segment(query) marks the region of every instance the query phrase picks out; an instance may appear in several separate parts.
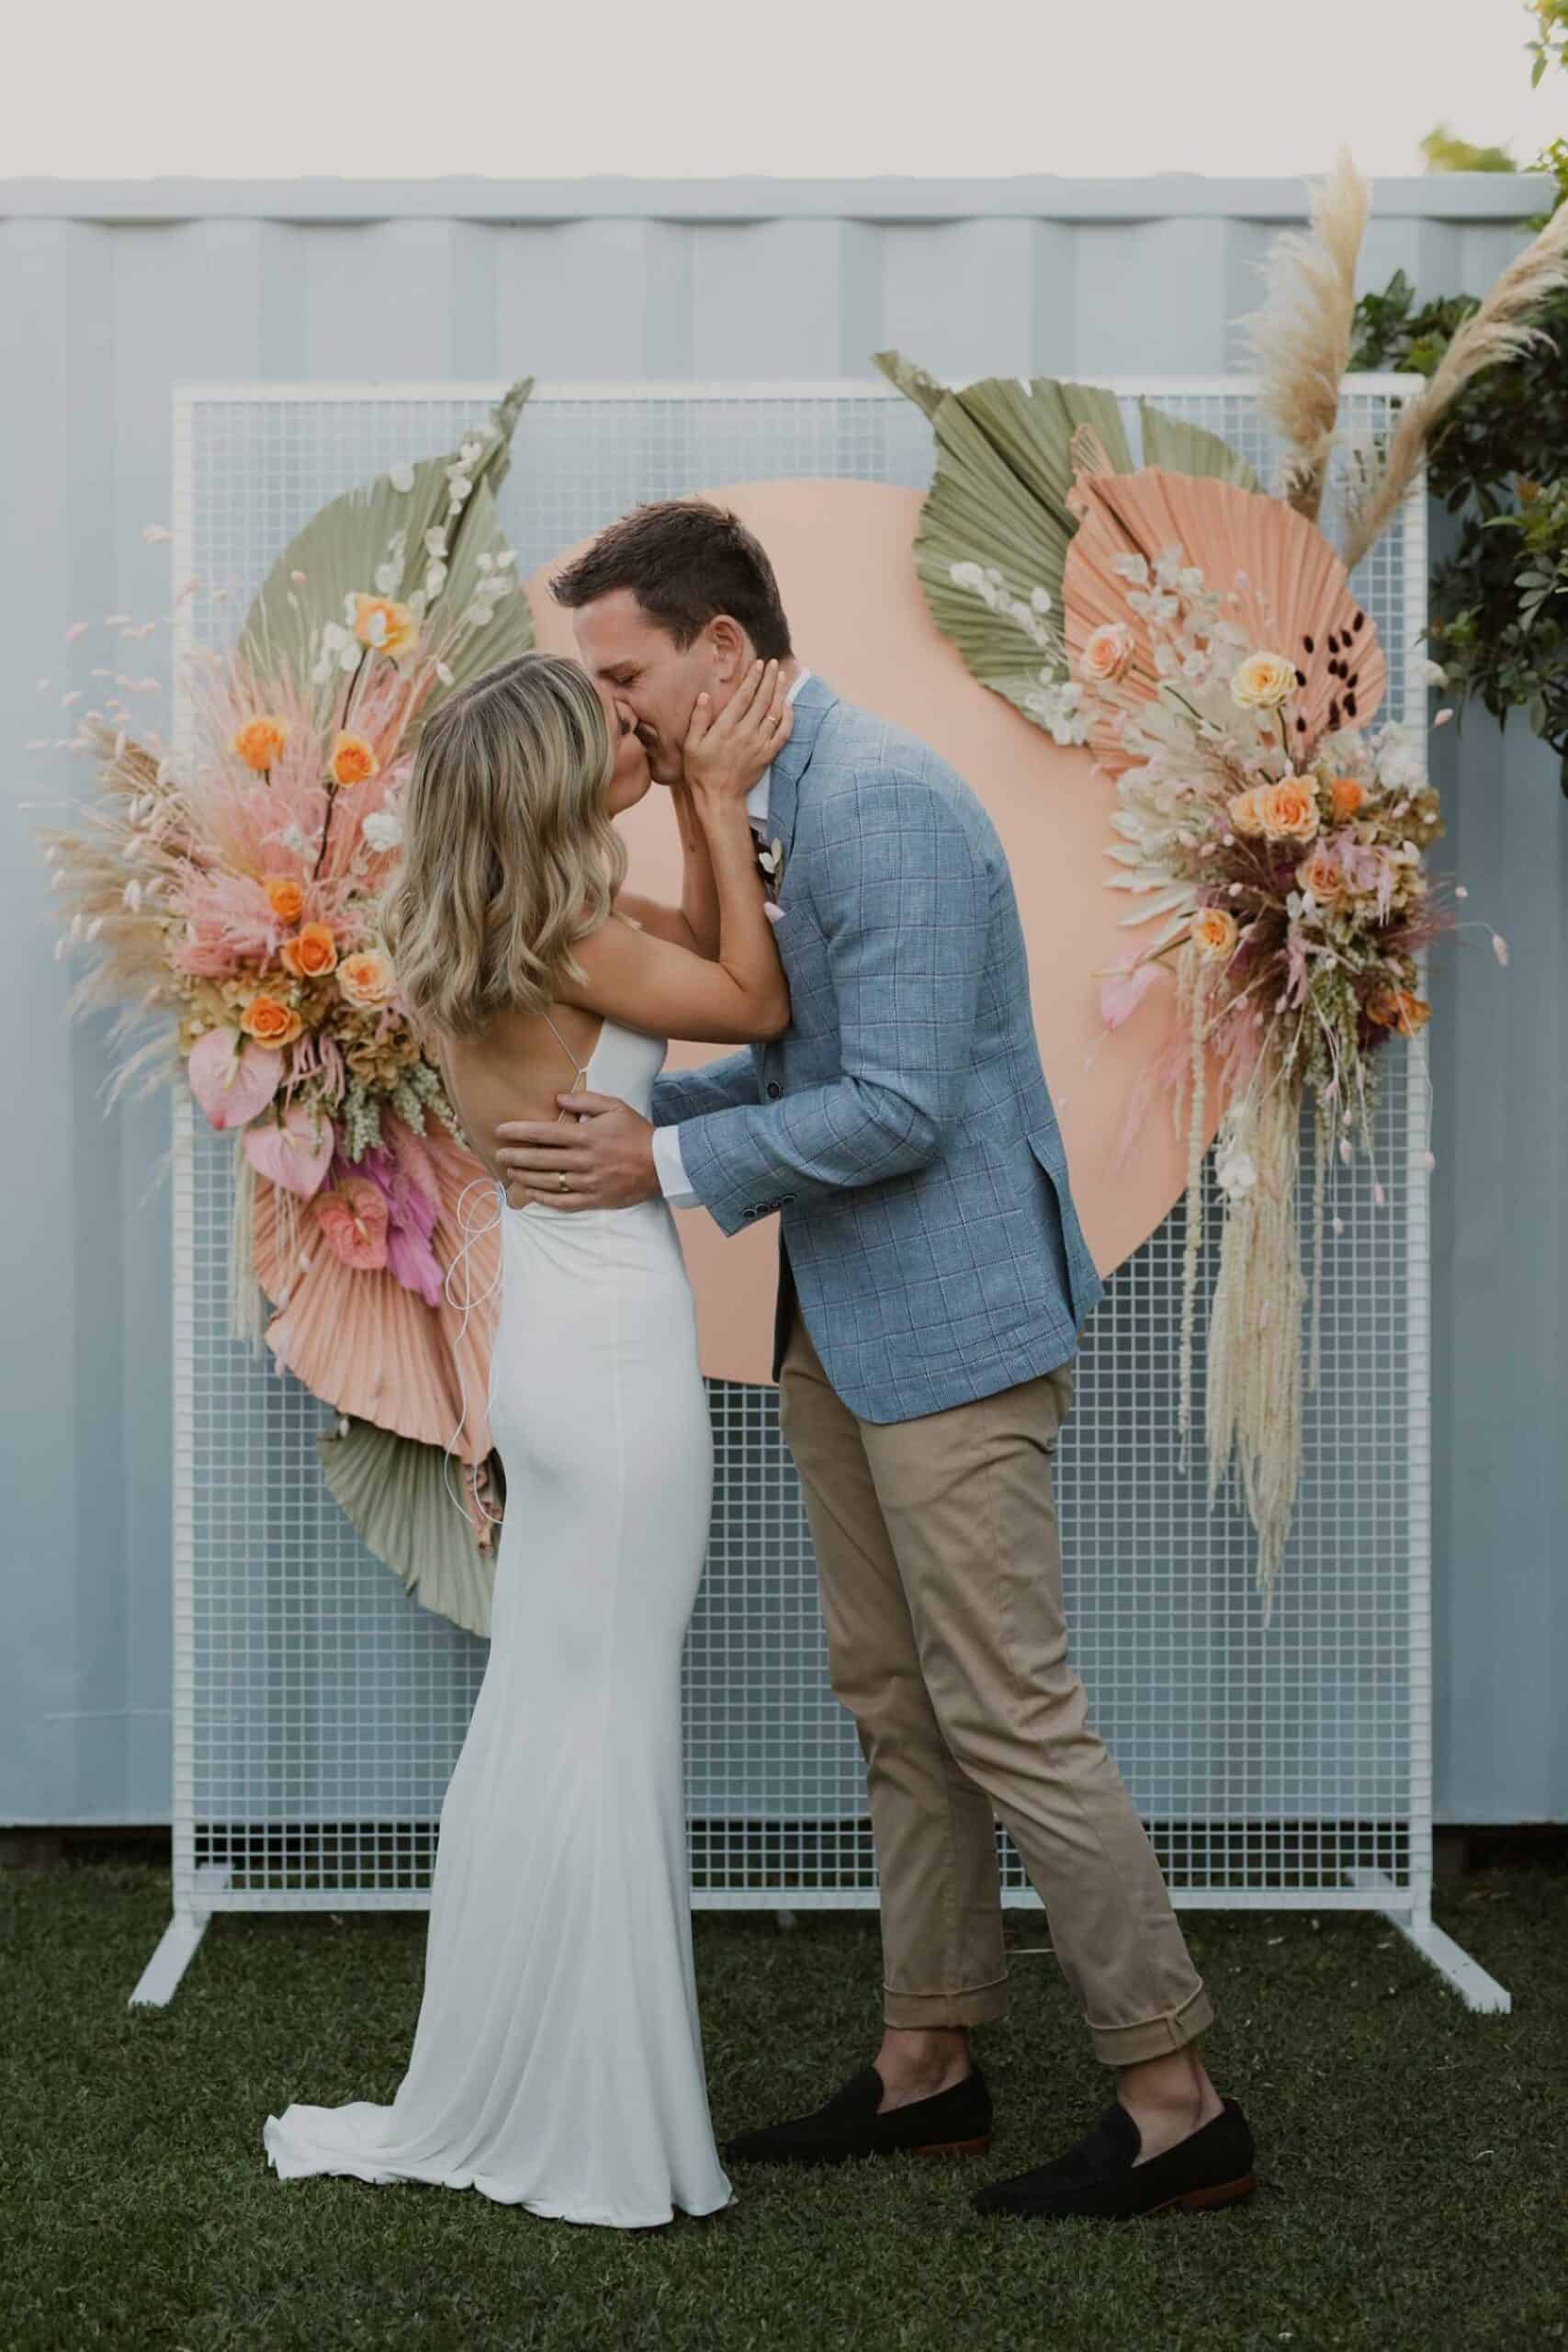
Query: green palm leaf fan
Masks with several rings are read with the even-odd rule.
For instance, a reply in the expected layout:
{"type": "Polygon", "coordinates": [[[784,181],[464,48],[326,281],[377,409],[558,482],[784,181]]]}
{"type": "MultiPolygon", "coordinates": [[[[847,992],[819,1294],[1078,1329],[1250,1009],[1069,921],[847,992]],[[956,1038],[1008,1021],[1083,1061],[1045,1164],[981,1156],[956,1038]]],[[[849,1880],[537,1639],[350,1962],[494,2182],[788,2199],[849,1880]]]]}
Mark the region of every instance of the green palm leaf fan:
{"type": "MultiPolygon", "coordinates": [[[[367,1546],[396,1574],[412,1599],[471,1634],[490,1637],[497,1530],[489,1550],[480,1550],[446,1483],[447,1459],[442,1448],[400,1436],[361,1419],[346,1417],[332,1423],[318,1436],[318,1450],[329,1490],[367,1546]]],[[[486,1499],[493,1510],[503,1494],[498,1454],[491,1453],[486,1499]]],[[[452,1487],[461,1496],[462,1463],[455,1458],[450,1470],[452,1487]]]]}
{"type": "MultiPolygon", "coordinates": [[[[400,579],[389,593],[404,602],[421,586],[429,559],[424,535],[446,523],[447,575],[431,611],[463,612],[480,577],[479,556],[497,559],[508,551],[494,497],[509,468],[513,433],[535,382],[531,378],[516,381],[466,442],[479,444],[479,453],[464,470],[473,487],[454,521],[448,518],[449,470],[460,461],[458,450],[413,462],[411,487],[400,490],[389,470],[331,501],[296,535],[272,567],[247,616],[240,639],[240,657],[265,676],[285,669],[306,694],[316,654],[316,639],[323,622],[343,622],[345,598],[355,593],[371,593],[378,571],[388,561],[389,547],[400,536],[404,550],[400,579]]],[[[488,628],[468,636],[449,658],[453,686],[530,648],[533,641],[531,611],[520,588],[502,598],[488,628]]],[[[441,696],[437,691],[425,703],[427,710],[441,696]]]]}
{"type": "Polygon", "coordinates": [[[1035,702],[1042,686],[1063,674],[1058,622],[1063,569],[1076,521],[1066,501],[1073,480],[1072,440],[1080,425],[1090,425],[1118,469],[1132,464],[1115,396],[1102,390],[1048,379],[988,378],[952,392],[894,351],[874,355],[878,368],[931,416],[936,443],[936,467],[915,540],[916,568],[932,616],[976,677],[1042,724],[1035,702]]]}
{"type": "MultiPolygon", "coordinates": [[[[1075,475],[1074,437],[1086,426],[1114,469],[1128,473],[1134,467],[1116,396],[1105,389],[1047,378],[989,378],[952,392],[901,355],[889,351],[874,356],[884,374],[931,418],[937,462],[915,542],[917,571],[933,617],[975,676],[1042,727],[1049,725],[1041,689],[1066,675],[1059,624],[1065,557],[1078,523],[1067,502],[1075,475]]],[[[1145,462],[1257,485],[1250,469],[1214,436],[1144,405],[1141,412],[1145,462]]]]}

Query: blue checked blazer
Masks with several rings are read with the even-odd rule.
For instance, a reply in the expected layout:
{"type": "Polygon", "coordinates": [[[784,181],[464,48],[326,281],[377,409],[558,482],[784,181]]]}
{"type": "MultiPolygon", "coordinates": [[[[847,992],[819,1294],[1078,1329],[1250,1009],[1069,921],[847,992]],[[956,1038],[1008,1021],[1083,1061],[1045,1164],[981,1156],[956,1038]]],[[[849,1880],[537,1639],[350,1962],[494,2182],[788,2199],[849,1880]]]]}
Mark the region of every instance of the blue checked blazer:
{"type": "Polygon", "coordinates": [[[1004,850],[982,805],[958,775],[920,741],[841,699],[814,673],[795,698],[793,734],[771,771],[769,831],[784,850],[775,937],[792,992],[792,1023],[784,1035],[699,1069],[661,1076],[652,1100],[656,1125],[676,1124],[690,1187],[728,1235],[776,1210],[802,1314],[833,1388],[859,1419],[877,1424],[908,1419],[1015,1385],[1069,1360],[1102,1289],[1072,1204],[1066,1159],[1034,1038],[1024,939],[1004,850]]]}

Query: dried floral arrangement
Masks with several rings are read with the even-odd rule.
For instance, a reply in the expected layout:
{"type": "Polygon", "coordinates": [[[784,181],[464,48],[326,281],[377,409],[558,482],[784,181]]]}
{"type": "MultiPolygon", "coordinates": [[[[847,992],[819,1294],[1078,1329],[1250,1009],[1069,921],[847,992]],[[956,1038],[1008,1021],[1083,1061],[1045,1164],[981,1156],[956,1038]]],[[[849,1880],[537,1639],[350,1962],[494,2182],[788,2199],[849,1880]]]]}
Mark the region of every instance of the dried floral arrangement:
{"type": "Polygon", "coordinates": [[[94,791],[40,835],[67,926],[56,946],[92,952],[69,1011],[117,1005],[111,1098],[182,1075],[209,1125],[235,1139],[230,1315],[235,1336],[265,1347],[335,1413],[318,1443],[330,1488],[363,1536],[423,1603],[475,1632],[487,1632],[501,1478],[484,1409],[493,1311],[466,1312],[465,1299],[492,1289],[494,1234],[465,1231],[463,1193],[481,1175],[438,1075],[410,1024],[379,932],[379,906],[401,842],[399,806],[423,716],[457,684],[529,647],[532,617],[493,503],[531,382],[519,382],[455,452],[393,468],[321,509],[277,559],[229,653],[196,652],[178,682],[182,719],[174,745],[140,731],[123,702],[85,712],[62,747],[92,759],[94,791]],[[460,1257],[470,1283],[455,1295],[449,1277],[460,1257]]]}
{"type": "Polygon", "coordinates": [[[1270,1610],[1303,1464],[1303,1385],[1316,1383],[1323,1257],[1334,1166],[1372,1150],[1378,1060],[1392,1038],[1416,1040],[1428,1017],[1417,958],[1455,919],[1451,892],[1428,876],[1425,854],[1443,829],[1419,730],[1376,723],[1386,684],[1384,656],[1348,574],[1392,522],[1458,384],[1531,333],[1528,312],[1568,283],[1568,207],[1509,267],[1469,325],[1464,353],[1401,412],[1385,447],[1350,449],[1338,553],[1320,526],[1352,339],[1355,272],[1371,193],[1347,155],[1312,198],[1310,231],[1275,241],[1265,303],[1248,322],[1267,413],[1283,451],[1271,490],[1217,436],[1140,402],[1141,462],[1134,460],[1117,399],[1101,389],[1048,379],[989,379],[953,392],[892,351],[877,364],[932,420],[938,459],[917,538],[916,564],[931,614],[976,676],[1062,744],[1082,745],[1117,786],[1107,884],[1134,899],[1125,922],[1153,935],[1102,980],[1101,1018],[1113,1029],[1167,977],[1186,1016],[1180,1058],[1156,1073],[1189,1145],[1179,1425],[1188,1436],[1207,1170],[1221,1196],[1223,1227],[1206,1335],[1208,1494],[1236,1487],[1256,1529],[1258,1583],[1270,1610]],[[1314,1199],[1309,1268],[1303,1267],[1295,1207],[1303,1102],[1313,1107],[1314,1199]],[[1217,1067],[1223,1108],[1211,1158],[1211,1072],[1217,1067]]]}

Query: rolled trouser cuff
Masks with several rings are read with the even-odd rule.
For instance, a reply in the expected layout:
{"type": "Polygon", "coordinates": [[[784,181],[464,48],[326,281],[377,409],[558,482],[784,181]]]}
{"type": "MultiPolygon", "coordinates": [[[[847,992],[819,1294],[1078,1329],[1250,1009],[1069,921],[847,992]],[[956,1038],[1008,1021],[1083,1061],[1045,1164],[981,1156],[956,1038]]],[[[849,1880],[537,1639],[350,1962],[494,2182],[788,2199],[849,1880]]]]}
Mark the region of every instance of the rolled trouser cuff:
{"type": "Polygon", "coordinates": [[[1088,2019],[1096,2054],[1106,2065],[1123,2067],[1164,2056],[1187,2046],[1213,2025],[1214,2010],[1201,1984],[1179,2007],[1131,2024],[1101,2025],[1088,2019]]]}
{"type": "Polygon", "coordinates": [[[1005,1973],[982,1984],[937,1992],[918,1993],[884,1988],[884,2023],[890,2028],[938,2030],[952,2027],[967,2027],[997,2021],[1006,2015],[1008,2004],[1008,1981],[1005,1973]]]}

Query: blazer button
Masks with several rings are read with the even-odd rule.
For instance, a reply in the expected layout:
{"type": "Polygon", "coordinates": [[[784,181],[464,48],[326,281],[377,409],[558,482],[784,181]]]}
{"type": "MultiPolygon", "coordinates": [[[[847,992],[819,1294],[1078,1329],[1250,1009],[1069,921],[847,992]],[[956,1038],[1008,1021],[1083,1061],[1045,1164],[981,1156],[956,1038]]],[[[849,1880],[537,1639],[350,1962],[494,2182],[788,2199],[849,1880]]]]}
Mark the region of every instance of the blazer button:
{"type": "Polygon", "coordinates": [[[769,1081],[766,1088],[766,1092],[769,1099],[776,1100],[781,1098],[783,1090],[779,1083],[775,1081],[769,1081]]]}

